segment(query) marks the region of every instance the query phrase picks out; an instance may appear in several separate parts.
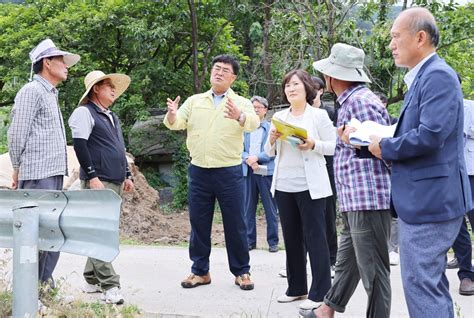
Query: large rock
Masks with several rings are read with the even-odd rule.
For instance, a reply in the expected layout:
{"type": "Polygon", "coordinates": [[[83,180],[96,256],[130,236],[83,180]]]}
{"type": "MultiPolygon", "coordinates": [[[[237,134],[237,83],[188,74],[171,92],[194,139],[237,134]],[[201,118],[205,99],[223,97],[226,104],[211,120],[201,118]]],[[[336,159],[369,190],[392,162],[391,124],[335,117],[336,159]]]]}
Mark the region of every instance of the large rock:
{"type": "Polygon", "coordinates": [[[179,134],[175,132],[170,132],[162,123],[165,115],[159,115],[157,116],[152,116],[148,121],[139,121],[134,124],[129,135],[129,150],[132,152],[139,162],[169,163],[172,162],[172,156],[176,149],[176,142],[177,138],[183,138],[183,133],[179,134]]]}

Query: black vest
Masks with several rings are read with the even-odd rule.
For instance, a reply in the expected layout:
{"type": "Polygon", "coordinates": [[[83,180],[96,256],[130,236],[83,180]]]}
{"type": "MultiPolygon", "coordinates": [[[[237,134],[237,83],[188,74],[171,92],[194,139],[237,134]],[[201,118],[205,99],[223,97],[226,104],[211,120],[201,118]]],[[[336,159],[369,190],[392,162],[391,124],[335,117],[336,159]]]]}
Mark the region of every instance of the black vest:
{"type": "MultiPolygon", "coordinates": [[[[125,180],[127,163],[125,151],[125,146],[119,120],[115,114],[111,113],[114,121],[115,127],[111,122],[109,116],[93,103],[90,102],[84,106],[90,111],[95,123],[91,133],[88,139],[87,145],[91,158],[94,167],[98,177],[101,180],[120,184],[125,180]]],[[[81,168],[80,173],[80,180],[87,180],[85,171],[81,168]]]]}

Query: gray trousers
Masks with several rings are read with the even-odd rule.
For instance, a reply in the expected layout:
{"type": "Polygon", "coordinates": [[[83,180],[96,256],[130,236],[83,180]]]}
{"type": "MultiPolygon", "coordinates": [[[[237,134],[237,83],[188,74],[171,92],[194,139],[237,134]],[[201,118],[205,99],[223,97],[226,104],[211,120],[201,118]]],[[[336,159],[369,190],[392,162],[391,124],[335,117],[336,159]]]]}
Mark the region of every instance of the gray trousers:
{"type": "MultiPolygon", "coordinates": [[[[114,287],[120,288],[120,276],[116,274],[112,263],[103,261],[89,257],[86,263],[83,275],[86,282],[93,285],[97,285],[104,290],[108,290],[114,287]]],[[[123,185],[116,184],[108,182],[102,181],[105,188],[110,189],[117,193],[121,197],[123,190],[123,185]]],[[[89,182],[81,180],[81,189],[90,189],[89,182]]]]}
{"type": "MultiPolygon", "coordinates": [[[[57,264],[61,252],[41,251],[39,252],[38,271],[39,275],[38,278],[41,283],[49,283],[52,288],[56,287],[55,286],[54,281],[52,274],[57,264]]],[[[54,176],[43,179],[35,180],[20,180],[18,186],[19,189],[33,189],[56,190],[62,190],[63,186],[63,181],[64,177],[62,176],[54,176]]]]}
{"type": "Polygon", "coordinates": [[[399,237],[398,222],[398,218],[392,218],[391,225],[390,237],[388,243],[389,249],[389,253],[394,252],[398,253],[399,251],[399,237]]]}
{"type": "Polygon", "coordinates": [[[439,317],[448,318],[454,318],[453,302],[449,290],[449,282],[445,273],[447,260],[446,254],[451,247],[458,234],[464,215],[447,221],[433,223],[411,224],[406,223],[401,219],[399,219],[400,238],[400,260],[402,281],[406,301],[410,317],[423,318],[439,317]]]}
{"type": "Polygon", "coordinates": [[[360,279],[368,295],[368,300],[366,316],[376,318],[390,317],[391,301],[390,268],[387,242],[390,234],[391,215],[389,210],[378,210],[378,211],[344,212],[342,216],[344,228],[340,236],[339,246],[335,269],[335,277],[331,288],[324,299],[324,303],[338,312],[344,312],[347,304],[354,292],[360,279]]]}

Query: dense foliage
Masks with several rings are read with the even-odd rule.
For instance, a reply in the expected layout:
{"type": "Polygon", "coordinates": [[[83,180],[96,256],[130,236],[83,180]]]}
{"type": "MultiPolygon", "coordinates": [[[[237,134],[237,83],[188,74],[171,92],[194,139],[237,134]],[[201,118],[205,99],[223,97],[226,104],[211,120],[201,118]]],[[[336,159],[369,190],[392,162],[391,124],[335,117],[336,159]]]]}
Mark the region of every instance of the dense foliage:
{"type": "MultiPolygon", "coordinates": [[[[344,0],[199,0],[171,0],[149,1],[115,0],[76,1],[64,0],[28,0],[21,4],[0,4],[0,108],[11,106],[17,90],[28,81],[30,67],[27,53],[44,38],[49,37],[60,47],[81,55],[81,61],[70,70],[70,78],[60,86],[60,102],[65,118],[73,111],[84,89],[82,79],[88,71],[99,69],[108,72],[124,72],[132,77],[131,87],[113,107],[124,124],[126,135],[135,121],[148,117],[150,108],[166,108],[166,98],[181,95],[182,99],[192,94],[209,88],[208,74],[212,57],[221,53],[234,54],[240,59],[243,67],[238,81],[234,86],[235,90],[248,97],[254,94],[265,96],[275,105],[281,102],[280,82],[283,75],[293,68],[303,68],[315,74],[311,67],[313,61],[327,56],[332,45],[337,42],[344,42],[363,48],[367,55],[366,65],[373,82],[372,89],[387,93],[392,104],[402,100],[406,89],[402,80],[404,71],[395,67],[388,45],[390,40],[389,31],[392,20],[402,8],[393,0],[366,1],[344,0]]],[[[473,59],[474,3],[460,6],[453,2],[441,1],[413,0],[403,2],[403,6],[418,5],[429,7],[438,19],[441,32],[441,41],[438,52],[462,76],[464,93],[468,98],[474,98],[473,59]]],[[[0,151],[5,151],[5,128],[0,121],[0,151]]],[[[186,176],[186,171],[181,168],[177,175],[186,176]]]]}

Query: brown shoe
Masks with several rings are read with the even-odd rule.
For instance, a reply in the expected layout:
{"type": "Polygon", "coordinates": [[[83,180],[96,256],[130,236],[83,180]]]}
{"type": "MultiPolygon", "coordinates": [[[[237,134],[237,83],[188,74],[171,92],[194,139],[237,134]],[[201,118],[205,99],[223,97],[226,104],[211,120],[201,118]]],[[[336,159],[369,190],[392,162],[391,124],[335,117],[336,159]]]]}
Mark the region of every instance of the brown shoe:
{"type": "Polygon", "coordinates": [[[239,286],[241,290],[250,290],[254,289],[254,284],[251,280],[250,277],[250,273],[246,273],[235,277],[235,284],[239,286]]]}
{"type": "Polygon", "coordinates": [[[205,274],[207,275],[199,276],[194,274],[190,274],[186,279],[181,282],[181,286],[184,288],[193,288],[202,285],[206,285],[211,283],[211,280],[210,273],[205,274]]]}
{"type": "Polygon", "coordinates": [[[474,283],[471,279],[467,278],[465,278],[461,280],[461,282],[459,290],[459,294],[467,296],[474,295],[474,283]]]}

